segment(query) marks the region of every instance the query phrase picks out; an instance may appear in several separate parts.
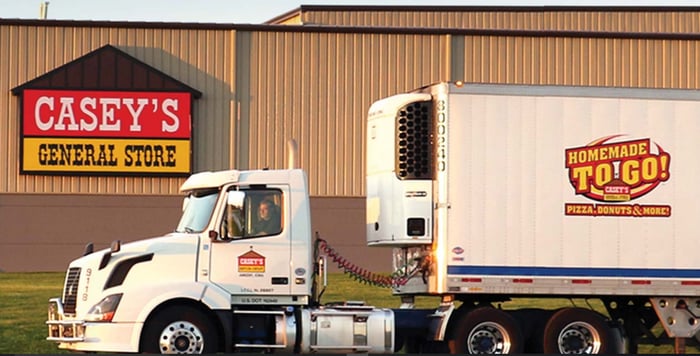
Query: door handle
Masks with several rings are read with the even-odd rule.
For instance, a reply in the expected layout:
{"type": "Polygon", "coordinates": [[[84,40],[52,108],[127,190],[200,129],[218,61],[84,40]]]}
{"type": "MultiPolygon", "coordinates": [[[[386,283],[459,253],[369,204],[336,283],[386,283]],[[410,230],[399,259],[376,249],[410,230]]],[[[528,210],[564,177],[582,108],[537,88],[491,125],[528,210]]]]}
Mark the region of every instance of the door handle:
{"type": "Polygon", "coordinates": [[[271,280],[271,284],[274,285],[286,285],[289,283],[289,279],[286,277],[272,277],[271,280]]]}

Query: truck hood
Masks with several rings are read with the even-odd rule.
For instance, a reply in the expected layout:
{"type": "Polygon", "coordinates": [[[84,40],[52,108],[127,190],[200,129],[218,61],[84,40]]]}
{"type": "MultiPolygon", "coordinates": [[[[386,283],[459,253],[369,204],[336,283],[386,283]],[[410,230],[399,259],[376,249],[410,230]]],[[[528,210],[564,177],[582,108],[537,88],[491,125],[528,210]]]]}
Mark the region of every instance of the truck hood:
{"type": "Polygon", "coordinates": [[[123,244],[118,252],[112,252],[108,249],[103,249],[77,259],[70,264],[64,288],[64,301],[74,297],[77,303],[75,310],[78,316],[85,314],[90,307],[106,296],[117,293],[121,293],[125,286],[134,287],[156,284],[166,276],[169,281],[192,281],[196,279],[197,255],[200,238],[198,234],[172,233],[167,235],[123,244]]]}
{"type": "Polygon", "coordinates": [[[199,244],[199,236],[195,234],[179,233],[172,233],[165,235],[121,244],[119,252],[111,253],[109,248],[102,249],[85,256],[79,258],[71,262],[70,267],[98,267],[107,253],[109,256],[108,263],[131,257],[150,253],[185,254],[192,254],[197,248],[199,244]]]}

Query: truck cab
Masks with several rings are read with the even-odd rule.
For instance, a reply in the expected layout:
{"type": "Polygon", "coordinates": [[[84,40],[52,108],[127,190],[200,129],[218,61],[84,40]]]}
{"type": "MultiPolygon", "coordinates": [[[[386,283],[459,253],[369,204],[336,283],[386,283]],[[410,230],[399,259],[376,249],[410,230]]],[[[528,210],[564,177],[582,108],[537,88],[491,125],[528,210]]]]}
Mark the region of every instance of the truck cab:
{"type": "Polygon", "coordinates": [[[60,348],[78,351],[137,352],[211,352],[233,348],[233,344],[277,345],[285,335],[260,335],[241,333],[243,329],[275,329],[274,325],[293,316],[290,312],[297,306],[308,305],[311,299],[313,264],[308,197],[305,173],[301,170],[278,170],[202,172],[192,175],[180,188],[185,195],[182,216],[174,232],[164,236],[122,244],[118,240],[108,249],[97,251],[88,248],[83,256],[70,263],[66,277],[63,297],[50,299],[48,321],[49,340],[58,342],[60,348]],[[278,219],[267,223],[267,230],[260,229],[265,219],[278,219]],[[261,205],[266,205],[268,216],[261,215],[261,205]],[[233,317],[232,309],[242,315],[239,319],[233,317]]]}
{"type": "Polygon", "coordinates": [[[313,258],[317,250],[311,235],[309,201],[306,174],[300,169],[203,172],[192,175],[181,187],[184,198],[181,218],[174,232],[160,237],[123,244],[117,241],[108,249],[95,252],[91,247],[69,265],[62,297],[49,300],[47,340],[57,342],[60,348],[74,351],[170,353],[263,352],[309,353],[313,352],[336,353],[361,352],[394,353],[394,311],[358,304],[339,303],[321,306],[318,295],[319,275],[325,275],[325,264],[313,258]]]}
{"type": "Polygon", "coordinates": [[[307,304],[311,293],[312,246],[308,200],[305,174],[300,170],[280,170],[276,171],[230,171],[201,173],[193,176],[184,183],[181,190],[187,194],[183,204],[183,214],[176,231],[200,233],[201,243],[196,279],[210,282],[230,294],[234,304],[250,305],[271,304],[307,304]]]}

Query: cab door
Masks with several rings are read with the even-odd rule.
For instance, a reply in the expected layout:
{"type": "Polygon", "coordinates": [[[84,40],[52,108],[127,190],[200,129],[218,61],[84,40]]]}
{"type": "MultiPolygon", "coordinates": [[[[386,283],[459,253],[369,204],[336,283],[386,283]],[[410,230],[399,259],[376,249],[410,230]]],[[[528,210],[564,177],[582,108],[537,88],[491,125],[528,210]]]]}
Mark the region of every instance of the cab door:
{"type": "Polygon", "coordinates": [[[273,304],[274,298],[260,298],[267,296],[290,296],[293,279],[291,268],[291,229],[289,228],[290,214],[288,207],[289,186],[266,186],[261,187],[244,188],[234,187],[225,192],[224,206],[220,208],[217,237],[210,245],[210,280],[229,291],[235,299],[237,296],[239,301],[262,302],[266,300],[273,304]]]}

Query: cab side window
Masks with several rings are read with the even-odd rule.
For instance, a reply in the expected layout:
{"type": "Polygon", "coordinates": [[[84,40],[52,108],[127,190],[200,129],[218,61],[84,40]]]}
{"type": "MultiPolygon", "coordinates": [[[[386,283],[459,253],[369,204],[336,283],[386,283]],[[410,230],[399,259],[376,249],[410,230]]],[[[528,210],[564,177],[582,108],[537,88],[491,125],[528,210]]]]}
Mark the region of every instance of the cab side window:
{"type": "Polygon", "coordinates": [[[233,239],[257,236],[268,236],[280,234],[283,231],[282,192],[275,189],[246,189],[248,190],[233,191],[227,192],[230,196],[235,195],[239,198],[233,199],[228,198],[223,220],[221,224],[221,236],[225,239],[233,239]]]}

